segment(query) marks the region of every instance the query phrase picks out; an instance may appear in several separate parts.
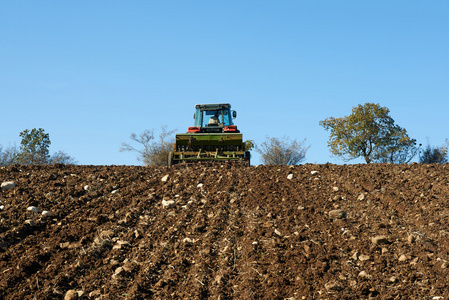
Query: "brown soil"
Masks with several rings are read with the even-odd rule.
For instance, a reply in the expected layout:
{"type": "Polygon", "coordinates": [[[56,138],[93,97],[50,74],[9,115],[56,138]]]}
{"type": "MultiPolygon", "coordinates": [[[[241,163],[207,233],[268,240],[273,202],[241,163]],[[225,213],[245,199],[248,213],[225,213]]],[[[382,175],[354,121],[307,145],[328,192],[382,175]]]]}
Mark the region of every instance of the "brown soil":
{"type": "Polygon", "coordinates": [[[15,181],[16,187],[7,191],[0,191],[0,243],[0,299],[214,299],[449,299],[449,164],[443,165],[305,165],[293,167],[268,166],[250,167],[224,164],[207,166],[176,166],[172,168],[113,166],[16,166],[0,168],[0,182],[15,181]],[[26,210],[30,206],[37,206],[39,213],[26,210]],[[46,217],[40,213],[46,209],[52,216],[46,217]],[[288,174],[294,174],[294,179],[287,179],[288,174]],[[169,174],[166,183],[161,179],[169,174]]]}

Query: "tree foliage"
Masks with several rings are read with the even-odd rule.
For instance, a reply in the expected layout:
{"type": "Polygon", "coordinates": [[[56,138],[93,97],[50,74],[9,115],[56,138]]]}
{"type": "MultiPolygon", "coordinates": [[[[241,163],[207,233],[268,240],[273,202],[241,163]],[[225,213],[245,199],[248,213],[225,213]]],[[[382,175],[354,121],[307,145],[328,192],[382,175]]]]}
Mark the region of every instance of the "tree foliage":
{"type": "Polygon", "coordinates": [[[266,139],[260,146],[256,146],[256,150],[261,156],[262,163],[266,165],[272,164],[277,165],[297,165],[305,159],[306,153],[310,146],[304,146],[305,138],[302,142],[298,142],[296,139],[292,140],[288,137],[284,136],[283,138],[267,137],[266,139]]]}
{"type": "Polygon", "coordinates": [[[330,117],[318,123],[326,130],[330,130],[330,137],[328,143],[331,153],[341,157],[345,160],[351,160],[359,157],[363,157],[367,163],[375,162],[408,163],[418,152],[419,148],[416,144],[416,140],[409,137],[406,130],[395,124],[393,119],[389,115],[389,109],[373,103],[367,103],[352,108],[352,114],[348,116],[339,118],[330,117]]]}
{"type": "Polygon", "coordinates": [[[60,164],[74,164],[77,162],[70,156],[63,151],[59,151],[50,156],[49,147],[51,143],[48,133],[45,133],[44,129],[41,128],[37,129],[35,128],[31,130],[26,129],[19,134],[22,138],[20,148],[15,147],[10,147],[4,150],[0,145],[0,165],[5,166],[16,164],[26,165],[49,164],[59,163],[60,164]]]}
{"type": "Polygon", "coordinates": [[[130,151],[139,153],[137,159],[142,162],[146,165],[155,166],[168,166],[168,158],[169,152],[173,150],[174,139],[169,137],[172,137],[176,130],[168,131],[167,130],[166,126],[161,126],[161,132],[157,138],[156,138],[154,129],[146,130],[139,135],[132,133],[130,136],[131,141],[138,144],[144,148],[139,149],[133,146],[129,143],[122,143],[120,150],[121,152],[126,151],[130,151]]]}
{"type": "Polygon", "coordinates": [[[396,128],[397,130],[391,134],[389,142],[390,143],[383,146],[382,145],[375,149],[375,154],[373,158],[373,162],[384,163],[395,163],[399,164],[408,163],[418,154],[421,146],[421,144],[417,145],[415,139],[411,139],[407,134],[406,130],[397,126],[396,128]]]}
{"type": "Polygon", "coordinates": [[[49,152],[49,147],[51,143],[48,133],[45,133],[44,129],[40,128],[39,129],[33,128],[31,131],[27,129],[23,131],[19,134],[22,139],[20,147],[20,153],[18,154],[16,159],[17,163],[26,165],[29,164],[47,164],[50,157],[49,152]]]}
{"type": "Polygon", "coordinates": [[[429,141],[427,147],[423,150],[420,156],[420,163],[430,164],[434,163],[443,164],[448,162],[448,156],[449,140],[446,139],[445,145],[438,147],[431,147],[429,143],[429,141]]]}
{"type": "Polygon", "coordinates": [[[243,142],[244,146],[244,151],[251,151],[255,146],[255,144],[253,140],[246,140],[243,142]]]}

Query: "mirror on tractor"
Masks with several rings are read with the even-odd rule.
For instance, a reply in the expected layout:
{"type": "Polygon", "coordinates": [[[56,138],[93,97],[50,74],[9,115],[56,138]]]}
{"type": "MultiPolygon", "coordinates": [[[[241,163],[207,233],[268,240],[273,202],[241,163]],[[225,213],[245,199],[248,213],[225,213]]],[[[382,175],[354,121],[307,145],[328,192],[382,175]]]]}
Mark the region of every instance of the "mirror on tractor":
{"type": "Polygon", "coordinates": [[[195,113],[194,112],[193,119],[197,118],[196,117],[195,113]]]}
{"type": "Polygon", "coordinates": [[[238,117],[237,116],[237,113],[234,109],[232,112],[233,119],[234,118],[238,117]]]}

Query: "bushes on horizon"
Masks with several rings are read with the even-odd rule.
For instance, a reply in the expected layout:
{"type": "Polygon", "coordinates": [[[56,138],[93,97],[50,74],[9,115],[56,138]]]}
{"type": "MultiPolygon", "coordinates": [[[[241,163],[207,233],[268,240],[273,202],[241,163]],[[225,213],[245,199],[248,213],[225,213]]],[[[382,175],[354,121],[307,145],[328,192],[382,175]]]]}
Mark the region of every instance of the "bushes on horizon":
{"type": "Polygon", "coordinates": [[[264,165],[297,165],[305,159],[306,153],[310,146],[304,146],[305,139],[301,142],[299,142],[295,139],[290,141],[289,137],[284,136],[283,138],[271,137],[267,137],[265,141],[259,146],[255,147],[257,152],[261,155],[261,159],[264,165]]]}
{"type": "Polygon", "coordinates": [[[51,142],[48,133],[45,133],[45,130],[41,128],[37,129],[35,128],[31,130],[26,129],[19,134],[22,138],[20,148],[15,147],[10,147],[5,150],[0,146],[0,165],[7,166],[15,164],[26,165],[51,164],[55,163],[66,164],[74,164],[77,162],[70,156],[63,151],[59,151],[50,156],[49,149],[51,142]]]}
{"type": "Polygon", "coordinates": [[[438,147],[434,147],[430,146],[429,141],[427,147],[423,150],[420,156],[420,163],[430,164],[434,163],[443,164],[448,162],[448,156],[449,140],[446,139],[445,145],[438,147]]]}
{"type": "Polygon", "coordinates": [[[176,130],[167,131],[166,126],[161,126],[161,132],[157,138],[156,138],[154,129],[146,130],[139,135],[132,133],[130,136],[131,141],[144,147],[140,149],[133,146],[129,143],[122,143],[119,151],[121,152],[126,151],[137,152],[138,154],[137,160],[142,162],[146,165],[155,166],[168,166],[168,156],[170,151],[173,151],[173,147],[174,141],[171,137],[167,142],[167,138],[173,135],[176,130]]]}

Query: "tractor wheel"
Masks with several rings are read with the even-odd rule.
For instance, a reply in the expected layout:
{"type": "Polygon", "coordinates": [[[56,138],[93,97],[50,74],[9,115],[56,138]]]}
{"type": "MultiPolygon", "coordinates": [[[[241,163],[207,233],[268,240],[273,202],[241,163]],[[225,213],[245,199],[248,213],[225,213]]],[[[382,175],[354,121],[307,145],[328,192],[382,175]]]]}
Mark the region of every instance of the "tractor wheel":
{"type": "Polygon", "coordinates": [[[168,157],[168,167],[172,167],[173,165],[173,161],[174,155],[173,151],[170,151],[168,157]]]}
{"type": "Polygon", "coordinates": [[[244,155],[244,159],[247,161],[248,165],[249,167],[250,165],[250,163],[251,155],[249,151],[245,151],[244,155]]]}

